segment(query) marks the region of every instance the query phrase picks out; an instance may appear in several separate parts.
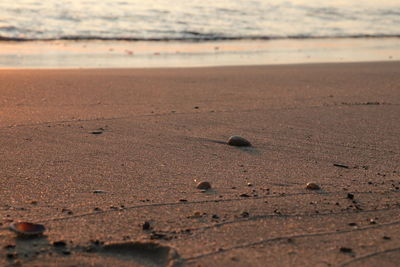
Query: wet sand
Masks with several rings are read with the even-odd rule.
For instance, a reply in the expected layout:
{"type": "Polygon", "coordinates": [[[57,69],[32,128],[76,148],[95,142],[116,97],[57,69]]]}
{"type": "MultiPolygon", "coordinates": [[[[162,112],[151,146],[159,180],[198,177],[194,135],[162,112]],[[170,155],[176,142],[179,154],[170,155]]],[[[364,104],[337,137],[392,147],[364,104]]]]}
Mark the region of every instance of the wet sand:
{"type": "Polygon", "coordinates": [[[47,266],[158,266],[174,265],[201,266],[331,266],[396,266],[400,259],[400,138],[400,62],[369,63],[158,69],[40,70],[0,70],[0,196],[2,200],[0,206],[0,265],[47,266]],[[23,239],[5,229],[13,221],[30,221],[44,224],[48,228],[43,237],[23,239]],[[231,135],[242,135],[254,145],[249,148],[238,148],[224,144],[231,135]],[[198,181],[209,181],[213,189],[203,192],[195,187],[198,181]],[[317,183],[322,190],[311,191],[304,188],[307,182],[317,183]]]}

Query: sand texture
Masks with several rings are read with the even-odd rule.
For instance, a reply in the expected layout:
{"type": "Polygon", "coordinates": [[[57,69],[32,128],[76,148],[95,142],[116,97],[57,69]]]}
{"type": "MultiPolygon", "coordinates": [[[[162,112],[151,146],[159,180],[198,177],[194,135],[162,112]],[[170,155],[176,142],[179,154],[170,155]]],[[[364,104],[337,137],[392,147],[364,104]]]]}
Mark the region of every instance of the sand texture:
{"type": "Polygon", "coordinates": [[[397,266],[400,258],[400,62],[239,67],[160,69],[58,70],[0,70],[0,76],[0,265],[45,266],[358,266],[397,266]],[[44,224],[47,228],[44,236],[36,238],[18,238],[6,228],[14,221],[30,221],[44,224]],[[226,142],[231,135],[241,135],[251,142],[251,147],[228,146],[226,142]],[[210,181],[212,189],[204,192],[196,187],[200,181],[210,181]],[[309,181],[321,186],[321,190],[309,190],[305,188],[309,181]]]}

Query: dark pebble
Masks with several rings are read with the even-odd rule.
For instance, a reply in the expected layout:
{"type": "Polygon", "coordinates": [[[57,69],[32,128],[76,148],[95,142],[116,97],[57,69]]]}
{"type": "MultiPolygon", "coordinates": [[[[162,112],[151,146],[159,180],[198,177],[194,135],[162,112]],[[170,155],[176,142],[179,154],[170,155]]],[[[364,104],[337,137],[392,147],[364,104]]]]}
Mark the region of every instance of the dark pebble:
{"type": "Polygon", "coordinates": [[[12,259],[16,257],[16,254],[14,253],[7,253],[6,256],[8,259],[12,259]]]}
{"type": "Polygon", "coordinates": [[[9,244],[9,245],[4,246],[4,249],[11,250],[15,248],[15,245],[13,245],[9,244]]]}
{"type": "Polygon", "coordinates": [[[212,219],[219,219],[219,216],[215,214],[213,216],[212,214],[212,219]]]}
{"type": "Polygon", "coordinates": [[[178,201],[183,202],[187,202],[187,200],[185,199],[181,199],[178,201]]]}
{"type": "Polygon", "coordinates": [[[242,212],[241,215],[244,219],[245,218],[249,217],[249,213],[245,211],[246,212],[242,212]]]}
{"type": "Polygon", "coordinates": [[[348,193],[347,196],[348,199],[354,199],[354,195],[350,193],[348,193]]]}
{"type": "Polygon", "coordinates": [[[143,223],[142,228],[144,230],[149,230],[151,227],[149,222],[147,221],[143,223]]]}
{"type": "Polygon", "coordinates": [[[91,134],[98,135],[102,134],[104,132],[100,131],[94,131],[92,132],[91,133],[91,134]]]}
{"type": "Polygon", "coordinates": [[[345,253],[352,253],[353,252],[351,248],[343,247],[341,247],[340,250],[340,252],[345,253]]]}
{"type": "Polygon", "coordinates": [[[241,194],[240,197],[247,197],[245,198],[251,197],[247,194],[241,194]]]}
{"type": "Polygon", "coordinates": [[[354,223],[350,223],[347,225],[352,226],[357,226],[357,223],[352,222],[354,223]]]}
{"type": "Polygon", "coordinates": [[[209,182],[205,181],[201,182],[197,184],[197,189],[199,189],[206,190],[211,189],[211,184],[209,182]]]}
{"type": "Polygon", "coordinates": [[[251,146],[251,143],[247,140],[244,138],[240,136],[231,136],[228,140],[227,144],[231,146],[237,146],[241,147],[242,146],[246,147],[247,146],[251,146]]]}
{"type": "Polygon", "coordinates": [[[385,236],[383,236],[383,239],[386,240],[391,240],[391,237],[385,236]]]}
{"type": "Polygon", "coordinates": [[[53,241],[53,246],[56,247],[65,247],[66,246],[66,242],[64,241],[55,241],[54,243],[53,241]]]}
{"type": "Polygon", "coordinates": [[[306,189],[311,190],[320,190],[320,186],[318,184],[314,183],[310,183],[312,182],[306,184],[306,189]]]}

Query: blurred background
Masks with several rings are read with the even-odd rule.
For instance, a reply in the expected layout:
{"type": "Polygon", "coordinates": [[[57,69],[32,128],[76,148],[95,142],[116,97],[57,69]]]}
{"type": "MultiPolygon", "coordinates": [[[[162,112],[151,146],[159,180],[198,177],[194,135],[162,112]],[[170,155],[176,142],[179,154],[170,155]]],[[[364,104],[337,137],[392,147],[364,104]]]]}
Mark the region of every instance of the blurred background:
{"type": "MultiPolygon", "coordinates": [[[[87,50],[77,49],[76,43],[62,43],[76,48],[70,49],[53,48],[54,43],[42,43],[39,47],[35,44],[26,49],[26,45],[22,46],[14,43],[10,47],[10,42],[33,41],[58,41],[62,40],[85,41],[113,41],[160,42],[173,41],[180,42],[243,41],[336,39],[328,43],[341,45],[337,39],[357,39],[363,38],[386,39],[379,43],[384,49],[395,50],[400,36],[400,0],[334,0],[330,1],[304,0],[194,0],[190,1],[178,0],[173,1],[161,0],[104,0],[100,1],[88,0],[48,0],[44,1],[34,0],[0,0],[0,7],[0,46],[0,55],[0,66],[20,63],[13,62],[12,56],[36,54],[57,54],[65,60],[66,55],[73,56],[89,54],[96,60],[95,55],[110,58],[110,56],[103,53],[118,51],[127,55],[145,56],[154,55],[171,55],[169,42],[167,51],[158,45],[156,49],[150,51],[143,47],[154,47],[154,43],[150,45],[130,44],[106,44],[103,50],[98,42],[94,47],[91,43],[85,44],[85,48],[92,46],[87,50]]],[[[184,53],[204,55],[211,51],[221,53],[243,53],[245,46],[249,47],[250,52],[271,51],[275,54],[280,52],[275,47],[282,47],[285,53],[285,49],[302,49],[303,45],[274,45],[268,50],[265,46],[270,44],[259,42],[256,50],[254,45],[245,45],[241,43],[230,43],[229,50],[222,44],[207,46],[176,47],[179,43],[172,48],[173,54],[184,53]]],[[[382,58],[397,57],[396,52],[385,53],[382,58]]],[[[305,59],[315,57],[315,55],[300,55],[305,59]]],[[[321,46],[314,43],[313,48],[316,52],[321,46]]],[[[361,50],[365,45],[371,47],[371,42],[361,44],[361,50]]],[[[305,48],[309,47],[311,43],[303,43],[305,48]]],[[[349,40],[344,45],[349,47],[349,40]]],[[[269,63],[274,61],[269,57],[269,63]]],[[[101,65],[97,59],[96,64],[101,65]]]]}

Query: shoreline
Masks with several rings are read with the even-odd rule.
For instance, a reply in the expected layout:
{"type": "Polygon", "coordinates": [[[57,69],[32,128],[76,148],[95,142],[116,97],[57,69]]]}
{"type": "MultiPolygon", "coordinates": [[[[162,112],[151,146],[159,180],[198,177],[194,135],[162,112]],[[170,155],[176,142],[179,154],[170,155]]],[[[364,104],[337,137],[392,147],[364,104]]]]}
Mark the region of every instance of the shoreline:
{"type": "Polygon", "coordinates": [[[351,62],[390,61],[400,60],[400,38],[340,38],[338,39],[297,39],[224,41],[210,42],[162,42],[94,41],[68,41],[0,42],[2,49],[0,53],[0,69],[11,68],[24,68],[28,69],[43,68],[148,68],[171,67],[199,67],[222,66],[271,65],[312,63],[351,62]]]}

